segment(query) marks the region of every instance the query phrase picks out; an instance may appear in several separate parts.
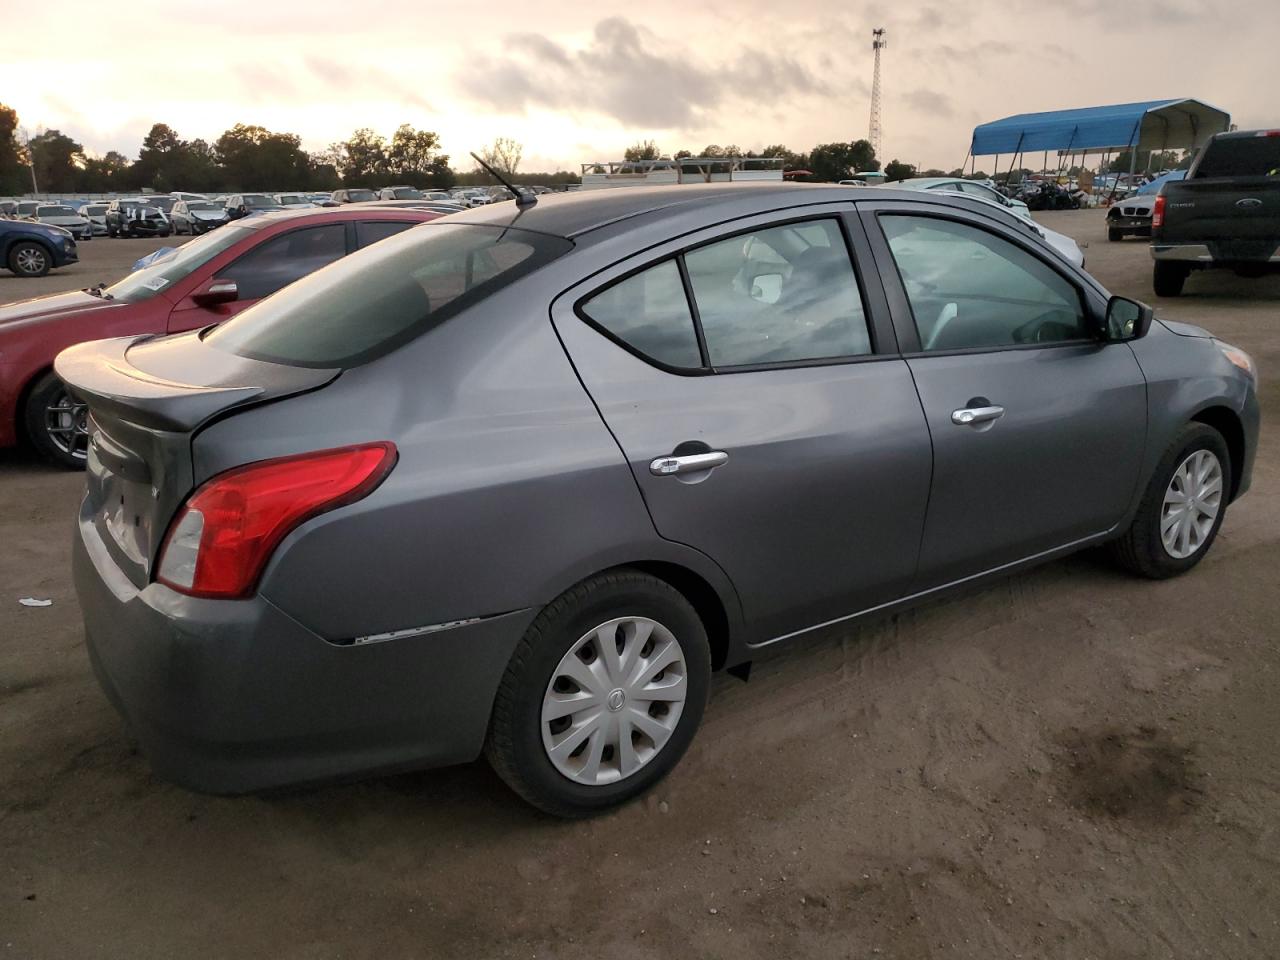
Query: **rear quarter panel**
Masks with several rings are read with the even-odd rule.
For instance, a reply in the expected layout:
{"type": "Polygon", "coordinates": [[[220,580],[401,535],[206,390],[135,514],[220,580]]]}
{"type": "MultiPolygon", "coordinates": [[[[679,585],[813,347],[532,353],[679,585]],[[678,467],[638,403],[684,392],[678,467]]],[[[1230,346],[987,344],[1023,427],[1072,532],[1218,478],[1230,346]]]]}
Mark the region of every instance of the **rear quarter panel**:
{"type": "Polygon", "coordinates": [[[194,442],[197,481],[242,462],[386,438],[396,442],[400,460],[383,485],[365,500],[308,522],[288,536],[269,564],[260,589],[264,596],[320,635],[335,640],[541,606],[577,581],[601,569],[645,559],[678,563],[703,576],[722,597],[732,628],[741,620],[732,588],[719,568],[702,554],[658,538],[624,458],[571,367],[552,327],[546,305],[562,287],[553,266],[532,275],[386,357],[344,373],[329,388],[237,414],[206,428],[194,442]]]}

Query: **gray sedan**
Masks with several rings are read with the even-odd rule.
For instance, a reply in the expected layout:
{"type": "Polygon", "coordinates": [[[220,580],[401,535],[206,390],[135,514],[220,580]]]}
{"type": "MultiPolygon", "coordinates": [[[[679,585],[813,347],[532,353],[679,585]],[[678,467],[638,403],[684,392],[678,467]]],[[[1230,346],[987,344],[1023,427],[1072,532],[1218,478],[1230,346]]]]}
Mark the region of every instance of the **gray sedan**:
{"type": "Polygon", "coordinates": [[[55,369],[92,411],[87,484],[74,544],[75,577],[94,671],[160,775],[202,791],[226,792],[468,761],[484,752],[513,789],[547,812],[579,816],[634,797],[670,771],[690,743],[704,711],[712,670],[744,671],[764,647],[851,628],[859,619],[1091,546],[1108,543],[1128,570],[1155,579],[1186,573],[1208,552],[1232,501],[1248,490],[1260,421],[1250,357],[1199,328],[1154,320],[1147,306],[1114,296],[1002,214],[937,193],[763,184],[621,189],[497,204],[405,231],[323,269],[208,331],[87,343],[60,354],[55,369]]]}

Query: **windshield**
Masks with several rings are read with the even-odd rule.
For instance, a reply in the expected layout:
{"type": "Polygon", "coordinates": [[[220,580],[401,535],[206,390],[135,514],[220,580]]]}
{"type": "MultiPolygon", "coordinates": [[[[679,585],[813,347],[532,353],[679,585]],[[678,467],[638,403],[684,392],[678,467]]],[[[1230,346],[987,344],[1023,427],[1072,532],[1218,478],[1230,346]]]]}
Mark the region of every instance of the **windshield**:
{"type": "Polygon", "coordinates": [[[221,211],[223,208],[215,203],[207,201],[188,201],[186,206],[189,211],[221,211]]]}
{"type": "Polygon", "coordinates": [[[236,315],[207,336],[206,343],[238,355],[270,362],[321,368],[354,366],[394,349],[568,251],[573,245],[565,239],[516,229],[473,225],[423,225],[363,249],[316,272],[236,315]]]}
{"type": "Polygon", "coordinates": [[[98,204],[91,205],[88,205],[82,208],[82,213],[86,216],[99,216],[105,214],[107,208],[106,205],[98,204]]]}
{"type": "Polygon", "coordinates": [[[1216,139],[1205,149],[1195,170],[1195,178],[1238,177],[1280,177],[1280,135],[1263,135],[1261,136],[1231,137],[1216,139]]]}
{"type": "Polygon", "coordinates": [[[149,299],[170,285],[179,281],[245,236],[248,229],[233,225],[223,227],[185,244],[141,270],[132,273],[103,291],[113,299],[134,303],[149,299]]]}
{"type": "Polygon", "coordinates": [[[175,198],[169,197],[157,197],[148,199],[149,204],[162,210],[166,213],[170,211],[176,202],[175,198]]]}
{"type": "Polygon", "coordinates": [[[391,190],[394,199],[401,200],[421,199],[422,195],[418,190],[408,187],[396,188],[391,190]]]}
{"type": "Polygon", "coordinates": [[[65,206],[40,206],[37,211],[37,216],[42,217],[73,217],[79,215],[72,208],[65,206]]]}
{"type": "Polygon", "coordinates": [[[244,205],[251,208],[258,207],[269,207],[278,206],[273,199],[263,195],[246,194],[243,198],[244,205]]]}
{"type": "Polygon", "coordinates": [[[304,197],[296,195],[282,195],[278,198],[282,204],[293,205],[308,203],[309,201],[304,197]]]}
{"type": "Polygon", "coordinates": [[[372,190],[362,189],[355,189],[347,191],[348,199],[353,202],[358,202],[374,200],[376,197],[372,190]]]}

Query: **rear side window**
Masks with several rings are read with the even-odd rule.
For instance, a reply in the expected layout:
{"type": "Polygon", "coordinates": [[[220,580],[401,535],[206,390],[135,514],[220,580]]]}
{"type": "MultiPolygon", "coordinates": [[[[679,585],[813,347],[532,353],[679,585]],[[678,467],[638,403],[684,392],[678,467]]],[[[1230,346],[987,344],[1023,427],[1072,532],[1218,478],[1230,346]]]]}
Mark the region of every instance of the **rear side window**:
{"type": "Polygon", "coordinates": [[[208,334],[205,342],[232,353],[269,362],[322,368],[355,366],[396,348],[572,249],[569,240],[514,228],[440,223],[400,234],[355,253],[281,291],[278,295],[242,312],[208,334]]]}
{"type": "Polygon", "coordinates": [[[872,351],[861,295],[850,256],[838,224],[833,220],[818,220],[805,223],[789,224],[740,235],[688,251],[685,260],[711,366],[723,367],[860,356],[872,351]]]}
{"type": "Polygon", "coordinates": [[[1213,140],[1205,150],[1196,169],[1195,178],[1242,177],[1280,177],[1280,136],[1263,136],[1233,137],[1213,140]]]}
{"type": "Polygon", "coordinates": [[[583,304],[581,310],[587,317],[616,338],[643,355],[669,366],[695,368],[701,366],[701,358],[692,316],[676,263],[668,260],[632,276],[606,289],[583,304]]]}
{"type": "Polygon", "coordinates": [[[361,248],[399,233],[415,225],[415,222],[381,220],[383,221],[373,221],[357,222],[356,231],[357,247],[361,248]]]}
{"type": "Polygon", "coordinates": [[[219,279],[235,280],[239,289],[239,298],[243,300],[260,299],[276,292],[285,286],[347,255],[345,223],[334,223],[287,232],[267,240],[219,272],[219,279]]]}

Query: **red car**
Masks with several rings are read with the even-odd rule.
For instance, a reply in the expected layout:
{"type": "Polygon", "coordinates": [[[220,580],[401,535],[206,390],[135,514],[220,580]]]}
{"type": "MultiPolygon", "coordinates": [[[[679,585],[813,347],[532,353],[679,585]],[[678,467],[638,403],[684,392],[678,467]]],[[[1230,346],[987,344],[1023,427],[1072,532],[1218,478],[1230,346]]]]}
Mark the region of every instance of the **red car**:
{"type": "Polygon", "coordinates": [[[120,336],[177,333],[218,323],[279,289],[356,250],[442,214],[422,210],[343,207],[266,214],[241,220],[191,241],[110,286],[52,295],[0,306],[0,447],[15,445],[22,436],[49,459],[72,468],[84,467],[87,441],[86,408],[72,398],[52,371],[53,358],[64,348],[83,341],[120,336]]]}

